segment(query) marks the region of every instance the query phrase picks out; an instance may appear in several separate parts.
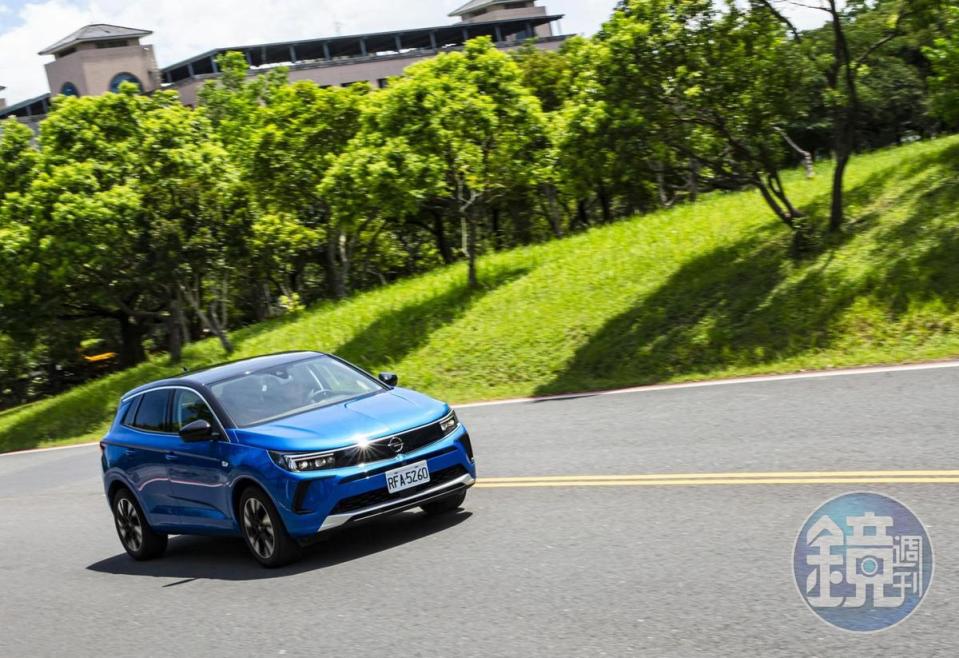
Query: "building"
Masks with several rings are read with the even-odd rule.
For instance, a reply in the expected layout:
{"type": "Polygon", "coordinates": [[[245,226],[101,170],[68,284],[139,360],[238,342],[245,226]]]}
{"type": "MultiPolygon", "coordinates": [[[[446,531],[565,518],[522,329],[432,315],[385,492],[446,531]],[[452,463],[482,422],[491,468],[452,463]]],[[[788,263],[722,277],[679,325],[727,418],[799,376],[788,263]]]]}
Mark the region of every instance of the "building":
{"type": "Polygon", "coordinates": [[[225,52],[239,51],[247,58],[251,76],[281,65],[288,67],[290,81],[311,80],[322,86],[342,85],[363,82],[382,88],[390,77],[399,75],[411,64],[443,52],[462,48],[466,40],[487,35],[502,49],[516,48],[532,38],[539,48],[555,49],[568,37],[554,33],[562,15],[553,15],[533,0],[471,0],[449,15],[461,19],[454,24],[386,32],[263,44],[215,48],[199,55],[163,68],[158,67],[152,45],[142,45],[140,40],[151,35],[150,31],[103,24],[87,25],[39,52],[55,59],[45,65],[50,93],[7,106],[0,99],[0,119],[13,116],[33,125],[48,113],[52,97],[59,94],[79,96],[96,95],[116,90],[123,81],[133,82],[147,93],[160,89],[176,90],[185,104],[194,105],[204,82],[219,75],[216,58],[225,52]]]}
{"type": "MultiPolygon", "coordinates": [[[[449,14],[453,17],[460,17],[463,22],[471,23],[513,19],[517,18],[524,19],[534,16],[545,17],[547,12],[545,7],[537,7],[532,0],[519,1],[513,0],[472,0],[449,14]]],[[[535,36],[543,38],[553,37],[551,22],[538,25],[535,29],[535,36]]]]}

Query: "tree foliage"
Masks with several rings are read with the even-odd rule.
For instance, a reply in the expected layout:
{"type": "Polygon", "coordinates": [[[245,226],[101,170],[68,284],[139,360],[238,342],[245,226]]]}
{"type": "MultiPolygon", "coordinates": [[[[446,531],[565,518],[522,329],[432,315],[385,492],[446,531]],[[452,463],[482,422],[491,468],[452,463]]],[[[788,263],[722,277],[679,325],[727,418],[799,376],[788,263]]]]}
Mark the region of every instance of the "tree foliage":
{"type": "Polygon", "coordinates": [[[0,228],[4,233],[5,274],[21,285],[2,285],[4,308],[33,330],[71,320],[107,318],[117,322],[122,363],[133,364],[144,357],[142,342],[152,323],[162,322],[181,293],[197,296],[197,281],[227,257],[220,247],[228,242],[231,175],[222,148],[212,141],[209,121],[180,104],[174,94],[159,93],[151,97],[141,96],[132,85],[115,94],[84,98],[59,98],[55,112],[43,123],[33,179],[23,192],[7,193],[0,228]]]}
{"type": "Polygon", "coordinates": [[[481,286],[475,260],[482,253],[558,237],[633,214],[687,202],[714,190],[757,189],[798,248],[812,248],[822,224],[841,229],[844,214],[843,169],[856,151],[929,136],[959,122],[959,17],[954,0],[820,0],[825,24],[803,31],[790,22],[782,0],[622,0],[597,35],[567,39],[557,51],[526,43],[506,52],[483,38],[413,65],[381,90],[364,85],[322,88],[310,82],[290,82],[286,69],[252,70],[239,52],[217,58],[220,75],[203,86],[198,108],[184,107],[171,91],[142,96],[131,85],[101,97],[57,98],[38,135],[13,120],[0,124],[0,370],[4,370],[0,399],[22,400],[76,380],[58,373],[83,370],[82,350],[118,351],[123,366],[144,359],[151,349],[177,359],[185,343],[212,334],[230,352],[229,330],[463,259],[470,286],[481,286]],[[830,220],[792,202],[780,170],[825,156],[836,160],[830,220]]]}
{"type": "MultiPolygon", "coordinates": [[[[394,219],[424,202],[433,205],[438,211],[459,221],[464,253],[468,259],[469,285],[478,285],[475,263],[478,250],[478,227],[482,216],[513,188],[530,184],[530,178],[547,145],[547,127],[539,101],[523,84],[520,67],[486,38],[470,41],[463,52],[445,54],[410,67],[405,76],[394,81],[385,92],[376,97],[364,117],[363,131],[337,171],[348,176],[364,170],[375,175],[390,160],[397,171],[413,173],[396,186],[396,179],[374,189],[386,192],[387,197],[373,197],[394,219]]],[[[382,176],[373,179],[381,183],[382,176]]]]}
{"type": "Polygon", "coordinates": [[[959,125],[959,5],[952,4],[944,8],[942,19],[937,24],[943,29],[933,38],[933,43],[926,48],[925,54],[929,57],[934,74],[931,79],[934,110],[944,119],[954,125],[959,125]]]}

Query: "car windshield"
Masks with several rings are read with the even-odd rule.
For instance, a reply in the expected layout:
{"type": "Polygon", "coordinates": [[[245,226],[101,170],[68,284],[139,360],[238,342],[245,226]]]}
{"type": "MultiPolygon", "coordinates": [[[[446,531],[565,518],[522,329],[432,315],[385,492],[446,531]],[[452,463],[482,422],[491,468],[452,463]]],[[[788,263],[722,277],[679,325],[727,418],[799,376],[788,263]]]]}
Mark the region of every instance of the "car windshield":
{"type": "Polygon", "coordinates": [[[286,364],[247,372],[238,376],[217,382],[209,386],[211,392],[238,426],[245,427],[339,403],[384,389],[383,385],[364,373],[333,358],[323,355],[286,364]]]}

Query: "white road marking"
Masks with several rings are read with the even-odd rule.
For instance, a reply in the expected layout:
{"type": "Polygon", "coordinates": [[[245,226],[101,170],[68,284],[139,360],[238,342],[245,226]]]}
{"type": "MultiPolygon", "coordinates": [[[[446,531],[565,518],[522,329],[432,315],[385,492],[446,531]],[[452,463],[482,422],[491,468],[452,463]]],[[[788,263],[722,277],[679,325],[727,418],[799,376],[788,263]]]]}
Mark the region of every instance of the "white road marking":
{"type": "Polygon", "coordinates": [[[462,409],[547,401],[571,400],[579,398],[617,395],[679,389],[797,380],[858,375],[862,375],[955,368],[959,367],[959,360],[926,363],[885,366],[856,367],[841,369],[804,372],[779,375],[763,375],[701,381],[651,385],[618,389],[517,398],[468,403],[452,405],[455,409],[462,409]]]}
{"type": "Polygon", "coordinates": [[[668,486],[764,485],[829,484],[959,484],[959,470],[902,470],[898,471],[823,471],[746,472],[704,473],[670,473],[611,475],[520,476],[516,477],[480,477],[475,486],[481,488],[583,487],[668,486]]]}

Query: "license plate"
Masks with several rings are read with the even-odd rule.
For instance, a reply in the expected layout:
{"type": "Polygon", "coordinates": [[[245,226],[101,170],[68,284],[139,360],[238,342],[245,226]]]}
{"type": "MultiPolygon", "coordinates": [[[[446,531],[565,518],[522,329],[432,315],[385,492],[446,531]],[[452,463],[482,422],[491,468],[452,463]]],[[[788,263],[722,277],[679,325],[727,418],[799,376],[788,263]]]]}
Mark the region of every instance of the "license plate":
{"type": "Polygon", "coordinates": [[[421,461],[403,467],[385,472],[388,490],[390,494],[430,481],[429,469],[426,461],[421,461]]]}

